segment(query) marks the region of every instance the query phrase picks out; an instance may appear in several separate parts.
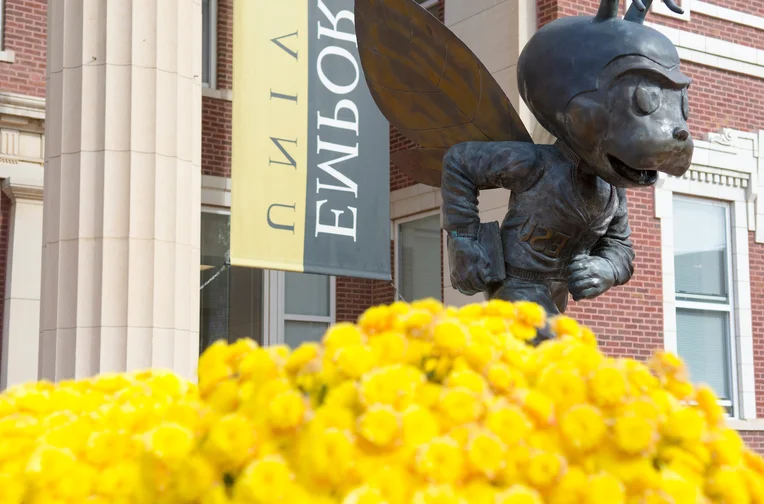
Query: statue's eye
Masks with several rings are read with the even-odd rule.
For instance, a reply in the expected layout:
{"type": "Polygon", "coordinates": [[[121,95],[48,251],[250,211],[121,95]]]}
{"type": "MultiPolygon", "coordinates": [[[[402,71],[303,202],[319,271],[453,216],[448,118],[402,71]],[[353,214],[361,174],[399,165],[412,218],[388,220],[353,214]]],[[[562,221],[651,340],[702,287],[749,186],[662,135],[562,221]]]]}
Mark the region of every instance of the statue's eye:
{"type": "Polygon", "coordinates": [[[641,85],[636,88],[635,97],[636,104],[641,113],[647,115],[651,114],[660,107],[661,99],[659,91],[654,88],[648,88],[641,85]]]}
{"type": "Polygon", "coordinates": [[[688,92],[686,88],[682,92],[682,113],[685,120],[688,120],[690,111],[689,106],[688,92]]]}

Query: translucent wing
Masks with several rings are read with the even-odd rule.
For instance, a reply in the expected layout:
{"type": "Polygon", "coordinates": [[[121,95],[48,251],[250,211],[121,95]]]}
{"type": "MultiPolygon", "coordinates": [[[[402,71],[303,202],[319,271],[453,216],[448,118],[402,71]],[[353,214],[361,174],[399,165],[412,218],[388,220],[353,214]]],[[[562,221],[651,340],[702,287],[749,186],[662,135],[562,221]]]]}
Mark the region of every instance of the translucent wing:
{"type": "Polygon", "coordinates": [[[488,70],[457,36],[414,0],[355,0],[356,27],[361,61],[372,96],[383,114],[403,135],[423,148],[406,151],[393,156],[393,162],[415,180],[430,185],[439,185],[442,155],[451,146],[466,141],[533,141],[506,95],[488,70]]]}

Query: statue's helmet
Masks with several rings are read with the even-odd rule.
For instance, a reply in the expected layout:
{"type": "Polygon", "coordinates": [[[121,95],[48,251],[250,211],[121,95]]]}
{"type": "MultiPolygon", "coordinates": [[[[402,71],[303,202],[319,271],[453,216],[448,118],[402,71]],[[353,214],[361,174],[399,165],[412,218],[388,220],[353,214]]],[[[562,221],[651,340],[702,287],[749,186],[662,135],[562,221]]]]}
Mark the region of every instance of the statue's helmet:
{"type": "MultiPolygon", "coordinates": [[[[653,74],[683,95],[684,102],[690,79],[679,71],[680,58],[676,48],[664,34],[643,24],[645,9],[641,13],[633,6],[624,19],[617,18],[617,0],[603,0],[597,16],[581,16],[560,18],[545,25],[534,34],[525,46],[518,60],[518,85],[521,96],[541,126],[576,150],[576,141],[569,141],[577,126],[568,114],[569,105],[577,96],[606,89],[623,74],[653,74]]],[[[666,164],[663,168],[657,166],[652,169],[679,175],[689,167],[693,144],[689,139],[689,147],[680,150],[675,144],[664,148],[681,155],[671,163],[662,159],[659,164],[666,164]]],[[[682,103],[685,118],[678,112],[677,128],[686,129],[686,103],[682,103]]],[[[588,151],[592,146],[583,146],[578,142],[579,150],[588,151]]]]}

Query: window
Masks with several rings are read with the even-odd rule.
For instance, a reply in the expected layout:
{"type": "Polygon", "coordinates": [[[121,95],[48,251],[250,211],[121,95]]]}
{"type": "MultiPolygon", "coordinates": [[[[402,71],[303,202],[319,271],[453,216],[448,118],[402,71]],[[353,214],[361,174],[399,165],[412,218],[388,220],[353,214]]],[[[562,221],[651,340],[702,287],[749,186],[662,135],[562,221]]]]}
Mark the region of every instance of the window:
{"type": "Polygon", "coordinates": [[[734,414],[737,393],[735,375],[734,317],[732,279],[732,262],[733,252],[731,248],[730,208],[728,204],[698,199],[674,197],[674,261],[677,337],[677,352],[687,362],[693,381],[706,383],[713,387],[730,414],[734,414]]]}
{"type": "Polygon", "coordinates": [[[230,219],[228,213],[203,212],[201,223],[201,285],[204,286],[200,293],[200,345],[202,350],[220,338],[232,342],[241,338],[252,338],[262,345],[264,325],[263,313],[264,277],[262,270],[237,267],[226,268],[229,253],[230,219]]]}
{"type": "Polygon", "coordinates": [[[200,351],[220,339],[232,342],[242,338],[251,338],[263,345],[284,343],[294,347],[305,341],[318,341],[335,318],[335,279],[329,276],[264,270],[232,266],[227,268],[229,259],[230,217],[228,211],[206,210],[202,212],[201,230],[200,315],[200,351]]]}
{"type": "Polygon", "coordinates": [[[284,325],[284,343],[293,348],[306,341],[319,341],[334,319],[333,307],[334,287],[331,277],[323,275],[305,274],[284,272],[284,311],[283,315],[284,325]]]}
{"type": "Polygon", "coordinates": [[[396,249],[396,268],[397,284],[400,296],[408,302],[429,297],[441,300],[442,271],[441,266],[441,230],[440,215],[436,213],[431,215],[399,222],[397,226],[396,249]]]}
{"type": "Polygon", "coordinates": [[[4,31],[4,26],[5,2],[4,0],[0,0],[0,51],[3,51],[4,47],[4,38],[5,34],[4,31]]]}
{"type": "Polygon", "coordinates": [[[202,59],[202,80],[203,86],[216,89],[216,61],[217,39],[217,0],[202,0],[202,48],[203,52],[202,59]]]}

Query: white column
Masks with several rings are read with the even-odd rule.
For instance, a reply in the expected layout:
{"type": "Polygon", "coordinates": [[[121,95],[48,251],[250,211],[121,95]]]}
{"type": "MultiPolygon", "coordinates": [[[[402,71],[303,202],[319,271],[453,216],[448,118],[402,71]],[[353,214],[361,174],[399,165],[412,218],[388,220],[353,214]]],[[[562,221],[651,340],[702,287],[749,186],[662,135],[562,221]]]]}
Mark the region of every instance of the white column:
{"type": "Polygon", "coordinates": [[[2,361],[0,365],[0,390],[16,384],[38,380],[38,351],[40,308],[40,285],[43,206],[43,193],[42,180],[18,180],[14,177],[3,182],[2,190],[11,200],[11,209],[4,303],[4,315],[2,333],[2,361]]]}
{"type": "Polygon", "coordinates": [[[102,372],[162,367],[192,378],[198,353],[199,267],[201,157],[201,0],[48,0],[47,102],[40,363],[40,377],[48,379],[78,378],[102,372]]]}

